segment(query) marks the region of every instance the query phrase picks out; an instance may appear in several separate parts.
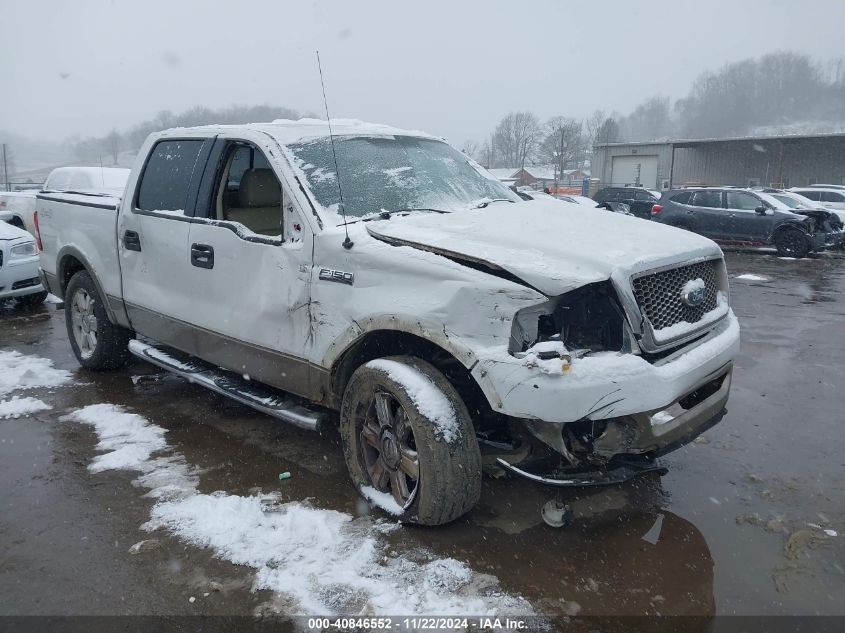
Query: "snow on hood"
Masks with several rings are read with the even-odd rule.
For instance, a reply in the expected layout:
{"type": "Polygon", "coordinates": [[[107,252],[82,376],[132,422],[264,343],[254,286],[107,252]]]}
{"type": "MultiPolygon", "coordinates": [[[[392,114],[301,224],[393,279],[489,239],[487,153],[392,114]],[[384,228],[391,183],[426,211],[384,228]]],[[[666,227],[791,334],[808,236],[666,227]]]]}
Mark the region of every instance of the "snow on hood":
{"type": "Polygon", "coordinates": [[[17,227],[2,221],[0,221],[0,240],[11,240],[15,239],[26,238],[30,240],[34,239],[32,235],[25,231],[17,227]]]}
{"type": "Polygon", "coordinates": [[[586,284],[605,280],[615,273],[629,273],[697,258],[722,255],[719,247],[710,240],[690,232],[643,219],[590,209],[577,205],[539,199],[515,204],[495,203],[485,208],[454,212],[447,215],[414,215],[369,223],[367,229],[373,237],[420,247],[444,254],[462,256],[494,265],[514,275],[548,296],[555,296],[586,284]]]}

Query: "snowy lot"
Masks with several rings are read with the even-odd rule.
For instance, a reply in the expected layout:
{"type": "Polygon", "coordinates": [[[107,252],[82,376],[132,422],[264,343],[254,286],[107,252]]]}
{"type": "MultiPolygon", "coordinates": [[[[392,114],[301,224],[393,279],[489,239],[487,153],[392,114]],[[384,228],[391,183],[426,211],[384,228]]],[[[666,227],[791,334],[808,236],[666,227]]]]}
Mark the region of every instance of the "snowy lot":
{"type": "Polygon", "coordinates": [[[842,432],[845,346],[845,259],[834,255],[810,260],[783,260],[769,254],[730,252],[731,301],[743,329],[743,345],[726,419],[694,443],[663,460],[670,473],[661,479],[586,494],[560,493],[576,512],[574,525],[556,530],[543,524],[539,509],[557,493],[522,481],[486,478],[480,507],[450,526],[432,529],[402,526],[356,497],[347,477],[337,434],[318,436],[284,425],[138,362],[112,375],[79,372],[66,340],[63,314],[48,304],[27,313],[8,305],[0,310],[0,470],[5,485],[0,496],[0,614],[360,614],[364,615],[697,614],[845,614],[845,436],[842,432]]]}

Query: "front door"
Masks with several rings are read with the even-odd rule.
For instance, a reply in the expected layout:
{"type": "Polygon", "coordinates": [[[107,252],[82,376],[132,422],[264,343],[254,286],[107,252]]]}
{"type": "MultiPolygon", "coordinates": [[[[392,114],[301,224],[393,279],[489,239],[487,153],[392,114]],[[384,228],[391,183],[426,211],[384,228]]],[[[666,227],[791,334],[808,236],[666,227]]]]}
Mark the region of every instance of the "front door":
{"type": "Polygon", "coordinates": [[[189,279],[194,291],[193,322],[196,326],[196,354],[225,368],[259,381],[305,396],[313,397],[310,366],[304,360],[310,340],[313,310],[309,302],[312,237],[265,154],[256,144],[244,141],[219,139],[209,163],[216,161],[217,169],[210,169],[202,186],[188,240],[191,261],[189,279]]]}

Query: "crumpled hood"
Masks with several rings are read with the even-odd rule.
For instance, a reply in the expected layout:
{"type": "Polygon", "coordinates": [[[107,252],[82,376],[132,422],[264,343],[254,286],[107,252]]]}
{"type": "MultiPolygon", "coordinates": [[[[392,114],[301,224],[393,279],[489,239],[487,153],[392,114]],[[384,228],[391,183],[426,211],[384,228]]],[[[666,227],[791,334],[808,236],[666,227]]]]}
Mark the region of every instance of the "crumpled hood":
{"type": "Polygon", "coordinates": [[[517,203],[492,203],[488,208],[459,211],[448,214],[419,214],[368,223],[367,230],[375,238],[422,248],[452,257],[486,263],[507,271],[546,295],[555,296],[586,284],[651,268],[708,256],[722,256],[719,247],[712,241],[687,231],[646,220],[556,200],[536,200],[517,203]]]}

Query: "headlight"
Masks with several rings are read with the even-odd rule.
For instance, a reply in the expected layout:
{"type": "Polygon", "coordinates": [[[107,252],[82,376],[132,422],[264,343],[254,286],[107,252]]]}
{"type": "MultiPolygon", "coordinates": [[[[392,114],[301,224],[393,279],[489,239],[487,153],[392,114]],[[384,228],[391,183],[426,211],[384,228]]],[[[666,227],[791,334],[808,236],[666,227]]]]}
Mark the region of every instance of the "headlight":
{"type": "Polygon", "coordinates": [[[520,310],[514,317],[509,351],[512,355],[524,351],[540,342],[561,341],[567,350],[614,351],[628,351],[631,334],[614,289],[610,282],[600,282],[587,285],[538,305],[520,310]]]}
{"type": "Polygon", "coordinates": [[[10,259],[19,259],[33,256],[37,254],[35,243],[33,240],[32,242],[28,242],[14,246],[10,250],[10,259]]]}

